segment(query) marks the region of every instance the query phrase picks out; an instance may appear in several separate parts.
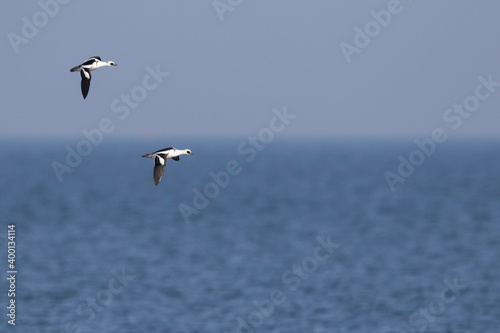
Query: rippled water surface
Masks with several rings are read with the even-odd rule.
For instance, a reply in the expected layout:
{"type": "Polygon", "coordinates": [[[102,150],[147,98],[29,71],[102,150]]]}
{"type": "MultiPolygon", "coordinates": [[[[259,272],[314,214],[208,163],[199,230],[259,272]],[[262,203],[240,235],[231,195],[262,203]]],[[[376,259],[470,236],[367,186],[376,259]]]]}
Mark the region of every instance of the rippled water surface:
{"type": "Polygon", "coordinates": [[[272,142],[251,161],[237,151],[239,140],[210,142],[174,140],[170,142],[105,141],[59,182],[51,166],[52,161],[64,162],[66,141],[3,142],[0,149],[0,208],[1,214],[0,267],[3,278],[0,284],[1,332],[211,332],[280,332],[284,333],[361,332],[500,332],[500,162],[498,142],[445,143],[391,193],[383,175],[386,170],[397,172],[399,154],[406,156],[416,147],[411,143],[392,143],[380,141],[339,142],[272,142]],[[7,325],[6,233],[9,222],[17,225],[17,326],[7,325]],[[182,157],[179,162],[169,160],[163,181],[155,188],[152,177],[153,162],[139,156],[169,145],[190,149],[196,154],[182,157]],[[239,162],[239,174],[219,180],[225,188],[208,184],[213,181],[209,173],[224,170],[231,159],[239,162]],[[190,207],[188,224],[178,207],[190,207]],[[208,191],[206,200],[195,198],[196,190],[208,191]],[[323,245],[330,241],[335,247],[323,245]]]}

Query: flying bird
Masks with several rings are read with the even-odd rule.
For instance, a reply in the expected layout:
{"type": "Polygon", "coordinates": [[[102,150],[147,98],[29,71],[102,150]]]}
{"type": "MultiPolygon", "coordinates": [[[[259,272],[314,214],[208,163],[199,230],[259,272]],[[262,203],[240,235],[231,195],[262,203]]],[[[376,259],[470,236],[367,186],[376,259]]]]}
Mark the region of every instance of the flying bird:
{"type": "Polygon", "coordinates": [[[175,161],[179,161],[179,156],[185,154],[190,155],[194,154],[189,149],[179,150],[173,147],[169,147],[157,151],[153,153],[149,154],[142,155],[142,157],[150,158],[154,159],[154,163],[155,163],[153,175],[154,181],[156,187],[162,178],[164,171],[167,159],[171,158],[175,161]]]}
{"type": "Polygon", "coordinates": [[[88,59],[80,65],[74,67],[69,71],[72,72],[79,71],[81,76],[81,89],[84,100],[87,97],[90,85],[91,77],[91,71],[101,67],[108,66],[117,66],[117,64],[112,61],[105,61],[103,62],[99,56],[95,56],[88,59]]]}

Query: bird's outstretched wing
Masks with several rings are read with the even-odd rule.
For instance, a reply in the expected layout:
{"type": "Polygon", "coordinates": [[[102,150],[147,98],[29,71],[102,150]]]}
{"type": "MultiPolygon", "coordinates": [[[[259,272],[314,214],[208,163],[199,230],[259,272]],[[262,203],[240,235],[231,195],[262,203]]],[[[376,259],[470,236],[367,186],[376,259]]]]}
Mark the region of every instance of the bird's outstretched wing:
{"type": "Polygon", "coordinates": [[[80,71],[81,77],[81,89],[84,100],[87,97],[89,90],[91,79],[91,75],[90,70],[88,70],[83,68],[82,67],[80,71]]]}
{"type": "Polygon", "coordinates": [[[166,163],[166,156],[164,155],[162,156],[158,155],[155,157],[154,176],[154,183],[156,187],[162,178],[164,171],[166,163]]]}

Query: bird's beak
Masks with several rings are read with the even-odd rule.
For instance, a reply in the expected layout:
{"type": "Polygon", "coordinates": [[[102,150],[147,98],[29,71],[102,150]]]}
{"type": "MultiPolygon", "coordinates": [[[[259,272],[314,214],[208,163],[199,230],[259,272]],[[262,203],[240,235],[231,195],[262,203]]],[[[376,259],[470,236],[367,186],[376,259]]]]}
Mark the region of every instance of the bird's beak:
{"type": "Polygon", "coordinates": [[[116,62],[114,65],[115,66],[117,66],[116,62]]]}

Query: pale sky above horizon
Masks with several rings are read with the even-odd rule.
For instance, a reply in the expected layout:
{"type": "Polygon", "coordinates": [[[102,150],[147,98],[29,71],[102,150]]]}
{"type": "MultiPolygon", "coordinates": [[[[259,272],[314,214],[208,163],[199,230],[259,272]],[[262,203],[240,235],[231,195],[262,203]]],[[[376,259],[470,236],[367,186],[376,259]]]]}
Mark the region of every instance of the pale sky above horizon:
{"type": "Polygon", "coordinates": [[[284,109],[296,116],[280,135],[290,137],[427,137],[436,128],[442,128],[453,137],[500,137],[500,42],[498,38],[500,5],[498,1],[376,1],[302,1],[296,0],[256,1],[155,1],[139,2],[43,0],[34,2],[6,2],[0,15],[2,77],[0,137],[82,137],[82,131],[97,128],[102,119],[110,119],[115,127],[110,136],[159,138],[166,136],[208,137],[247,136],[269,126],[274,114],[272,109],[284,109]],[[94,71],[88,97],[85,101],[81,96],[79,75],[68,70],[92,56],[117,62],[118,67],[105,67],[94,71]]]}

